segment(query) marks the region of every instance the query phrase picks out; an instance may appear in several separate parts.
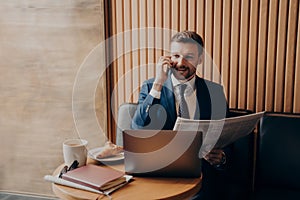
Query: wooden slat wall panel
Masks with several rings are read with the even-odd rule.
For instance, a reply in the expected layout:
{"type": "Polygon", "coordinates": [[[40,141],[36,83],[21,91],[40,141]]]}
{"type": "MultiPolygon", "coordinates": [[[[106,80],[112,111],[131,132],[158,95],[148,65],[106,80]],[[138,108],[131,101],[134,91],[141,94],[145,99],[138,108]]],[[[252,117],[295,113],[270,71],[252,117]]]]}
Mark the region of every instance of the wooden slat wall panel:
{"type": "Polygon", "coordinates": [[[143,81],[154,76],[155,72],[155,64],[161,55],[168,53],[169,40],[171,36],[171,31],[194,30],[204,38],[206,53],[213,59],[213,63],[206,58],[204,64],[199,66],[197,74],[212,81],[223,83],[225,92],[231,108],[241,108],[259,111],[300,112],[299,71],[300,34],[299,27],[299,0],[274,1],[264,0],[226,0],[222,1],[216,0],[128,0],[120,1],[114,0],[110,12],[115,15],[114,20],[107,28],[111,28],[114,35],[129,30],[140,29],[137,33],[133,32],[121,38],[125,41],[116,41],[116,47],[121,56],[113,63],[115,75],[113,79],[116,85],[120,85],[117,97],[114,101],[119,105],[124,102],[132,101],[136,102],[138,98],[138,91],[143,81]],[[121,53],[125,49],[136,48],[138,45],[140,49],[127,54],[121,53]],[[126,80],[121,78],[127,72],[126,80]],[[215,63],[215,69],[211,68],[215,63]]]}
{"type": "Polygon", "coordinates": [[[300,76],[300,28],[299,24],[300,20],[300,5],[298,5],[298,19],[297,42],[296,56],[295,69],[295,79],[294,90],[293,107],[293,112],[300,112],[300,76]]]}

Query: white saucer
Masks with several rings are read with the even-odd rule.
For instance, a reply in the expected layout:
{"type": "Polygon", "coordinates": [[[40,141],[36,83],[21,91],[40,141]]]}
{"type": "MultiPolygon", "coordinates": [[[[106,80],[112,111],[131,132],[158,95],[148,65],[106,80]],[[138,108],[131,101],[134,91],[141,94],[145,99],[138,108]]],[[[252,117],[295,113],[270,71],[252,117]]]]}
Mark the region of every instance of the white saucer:
{"type": "Polygon", "coordinates": [[[104,147],[97,147],[99,148],[95,148],[88,151],[88,156],[93,159],[101,162],[106,162],[119,161],[124,159],[124,153],[122,152],[118,154],[115,156],[105,158],[101,158],[101,159],[96,157],[100,152],[103,148],[104,147]]]}

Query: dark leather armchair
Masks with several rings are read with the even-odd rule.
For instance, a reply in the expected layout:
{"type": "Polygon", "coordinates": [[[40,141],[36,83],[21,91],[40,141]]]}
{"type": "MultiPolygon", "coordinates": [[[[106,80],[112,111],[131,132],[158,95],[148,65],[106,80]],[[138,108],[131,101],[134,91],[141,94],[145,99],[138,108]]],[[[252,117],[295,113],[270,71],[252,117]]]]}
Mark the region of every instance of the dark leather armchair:
{"type": "MultiPolygon", "coordinates": [[[[253,164],[254,160],[254,140],[255,136],[254,131],[248,135],[234,142],[231,146],[232,147],[231,162],[229,170],[229,180],[230,178],[229,185],[230,183],[229,190],[229,197],[226,199],[235,200],[246,199],[247,195],[248,197],[252,191],[253,182],[254,166],[253,164]]],[[[250,110],[236,109],[230,109],[228,117],[235,117],[249,114],[254,113],[250,110]]]]}
{"type": "Polygon", "coordinates": [[[269,113],[266,113],[262,120],[261,118],[258,142],[257,160],[255,180],[255,188],[253,196],[253,199],[291,200],[300,199],[300,114],[269,113]]]}

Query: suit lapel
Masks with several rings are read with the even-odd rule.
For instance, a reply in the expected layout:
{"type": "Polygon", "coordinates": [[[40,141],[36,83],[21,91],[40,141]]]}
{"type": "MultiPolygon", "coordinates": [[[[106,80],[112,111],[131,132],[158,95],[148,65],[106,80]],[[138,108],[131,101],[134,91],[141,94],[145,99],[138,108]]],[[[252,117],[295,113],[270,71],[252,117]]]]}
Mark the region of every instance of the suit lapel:
{"type": "Polygon", "coordinates": [[[161,102],[162,105],[165,105],[168,114],[168,118],[170,118],[171,122],[175,122],[175,121],[177,117],[175,102],[175,97],[174,95],[172,82],[169,73],[169,77],[164,84],[161,95],[162,95],[161,102]]]}
{"type": "Polygon", "coordinates": [[[211,113],[211,101],[209,92],[204,80],[203,79],[196,76],[196,83],[195,81],[196,86],[196,90],[198,105],[195,114],[195,119],[210,119],[211,113]],[[196,115],[197,113],[197,117],[196,115]]]}

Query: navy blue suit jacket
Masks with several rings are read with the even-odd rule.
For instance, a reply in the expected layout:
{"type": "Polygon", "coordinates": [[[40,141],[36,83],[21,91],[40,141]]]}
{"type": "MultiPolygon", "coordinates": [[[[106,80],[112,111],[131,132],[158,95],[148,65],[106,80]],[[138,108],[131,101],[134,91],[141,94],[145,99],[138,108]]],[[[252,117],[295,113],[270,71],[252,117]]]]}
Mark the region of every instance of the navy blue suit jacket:
{"type": "MultiPolygon", "coordinates": [[[[175,123],[177,117],[176,108],[175,97],[173,91],[173,87],[169,73],[169,77],[164,84],[161,91],[161,98],[157,99],[148,94],[153,86],[154,79],[150,79],[144,82],[141,89],[139,97],[137,110],[133,118],[131,125],[132,129],[155,129],[172,130],[175,123]]],[[[225,118],[228,112],[228,107],[227,103],[222,86],[213,82],[206,80],[196,76],[195,84],[196,90],[196,94],[198,102],[195,113],[194,119],[220,119],[225,118]]]]}

